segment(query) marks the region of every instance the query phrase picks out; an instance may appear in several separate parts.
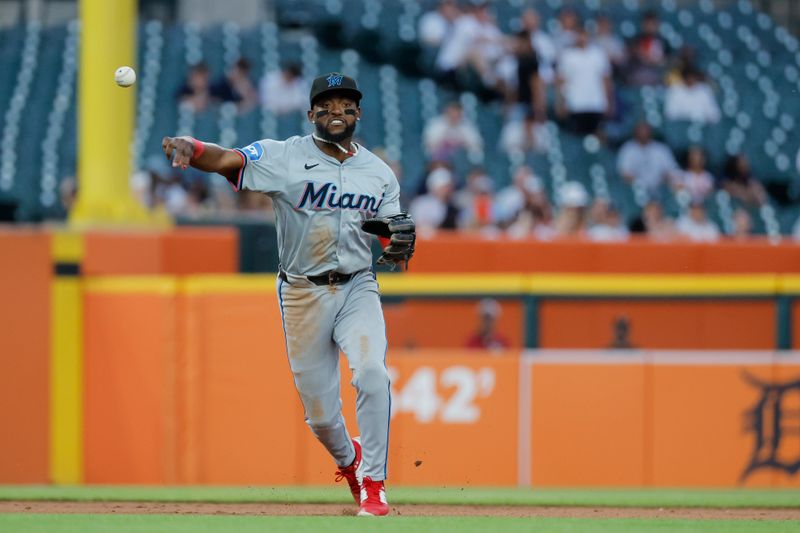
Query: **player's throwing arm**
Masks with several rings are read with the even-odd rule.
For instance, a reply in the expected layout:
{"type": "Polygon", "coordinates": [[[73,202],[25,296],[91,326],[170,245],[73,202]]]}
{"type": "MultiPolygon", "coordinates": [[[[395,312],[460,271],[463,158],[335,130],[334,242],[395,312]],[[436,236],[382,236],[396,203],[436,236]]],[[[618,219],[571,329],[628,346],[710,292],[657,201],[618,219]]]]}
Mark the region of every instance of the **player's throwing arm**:
{"type": "Polygon", "coordinates": [[[211,143],[205,143],[188,136],[179,137],[164,137],[162,141],[162,149],[167,159],[172,161],[172,167],[178,167],[184,170],[190,166],[206,172],[214,172],[223,176],[232,184],[236,185],[239,173],[244,164],[243,156],[234,149],[227,149],[211,143]]]}

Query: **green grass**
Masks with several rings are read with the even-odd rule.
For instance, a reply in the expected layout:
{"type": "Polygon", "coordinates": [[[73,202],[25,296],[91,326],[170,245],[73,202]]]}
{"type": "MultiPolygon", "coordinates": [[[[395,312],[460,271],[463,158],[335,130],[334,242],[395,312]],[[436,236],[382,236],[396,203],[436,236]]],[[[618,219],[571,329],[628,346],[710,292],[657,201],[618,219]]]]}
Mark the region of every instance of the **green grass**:
{"type": "MultiPolygon", "coordinates": [[[[416,517],[396,516],[380,519],[333,516],[329,517],[158,515],[69,515],[9,513],[0,515],[0,533],[194,533],[312,531],[316,533],[425,532],[459,533],[482,532],[590,533],[731,532],[775,533],[800,531],[798,522],[735,520],[529,518],[446,517],[416,517]]],[[[392,504],[498,504],[571,506],[713,507],[800,507],[800,490],[592,490],[580,489],[538,490],[471,488],[397,488],[389,490],[392,504]]],[[[145,501],[168,502],[292,502],[350,503],[349,495],[339,487],[145,487],[94,486],[72,487],[35,486],[0,486],[0,500],[145,501]]]]}
{"type": "Polygon", "coordinates": [[[0,531],[7,533],[202,533],[220,532],[257,533],[287,531],[310,531],[316,533],[363,533],[367,532],[412,533],[435,532],[439,533],[504,532],[569,533],[608,533],[673,532],[734,533],[745,532],[764,533],[797,532],[798,523],[771,521],[704,521],[663,519],[658,520],[610,519],[562,519],[540,518],[531,519],[454,517],[431,518],[395,517],[376,519],[349,517],[281,517],[225,516],[98,515],[48,515],[0,514],[0,531]]]}
{"type": "MultiPolygon", "coordinates": [[[[781,508],[800,507],[800,490],[748,489],[706,490],[672,489],[539,489],[533,490],[508,488],[415,488],[389,486],[388,494],[393,504],[532,505],[563,506],[616,506],[649,507],[781,508]]],[[[190,502],[211,502],[344,503],[349,501],[349,494],[340,487],[147,487],[93,486],[67,487],[43,486],[0,486],[0,500],[139,501],[190,502]]]]}

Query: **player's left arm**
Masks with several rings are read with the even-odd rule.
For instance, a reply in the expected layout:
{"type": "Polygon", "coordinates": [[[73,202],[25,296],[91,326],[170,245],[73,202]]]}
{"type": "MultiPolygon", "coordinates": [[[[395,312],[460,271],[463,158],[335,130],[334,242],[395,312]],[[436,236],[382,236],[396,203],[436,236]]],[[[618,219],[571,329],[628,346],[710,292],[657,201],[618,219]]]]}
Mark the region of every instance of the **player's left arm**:
{"type": "Polygon", "coordinates": [[[377,235],[383,249],[383,253],[377,263],[396,265],[405,264],[407,269],[409,259],[413,256],[416,238],[415,225],[412,218],[406,213],[402,211],[400,203],[400,188],[396,178],[392,174],[382,202],[374,219],[365,221],[362,228],[365,232],[377,235]]]}

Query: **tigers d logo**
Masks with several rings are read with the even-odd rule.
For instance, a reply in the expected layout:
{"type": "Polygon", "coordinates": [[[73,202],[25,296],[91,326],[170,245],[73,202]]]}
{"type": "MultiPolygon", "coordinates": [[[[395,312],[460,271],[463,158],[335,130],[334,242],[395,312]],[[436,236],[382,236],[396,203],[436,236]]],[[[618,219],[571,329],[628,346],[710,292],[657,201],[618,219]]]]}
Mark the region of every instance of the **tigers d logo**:
{"type": "Polygon", "coordinates": [[[754,446],[750,462],[740,477],[741,482],[754,472],[763,469],[778,469],[792,476],[800,470],[800,379],[785,383],[766,383],[745,372],[743,379],[760,390],[760,397],[757,403],[745,413],[745,428],[754,437],[754,446]]]}
{"type": "Polygon", "coordinates": [[[341,86],[343,79],[343,75],[332,74],[326,78],[327,84],[328,82],[328,87],[334,87],[341,86]]]}

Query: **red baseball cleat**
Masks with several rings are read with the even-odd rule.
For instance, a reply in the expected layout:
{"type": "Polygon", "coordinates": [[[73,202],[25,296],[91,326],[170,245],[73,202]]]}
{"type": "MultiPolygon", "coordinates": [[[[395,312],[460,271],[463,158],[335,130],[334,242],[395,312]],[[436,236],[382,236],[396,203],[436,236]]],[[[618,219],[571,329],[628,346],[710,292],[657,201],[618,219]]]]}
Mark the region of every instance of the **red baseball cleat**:
{"type": "Polygon", "coordinates": [[[361,492],[361,502],[358,516],[383,516],[388,515],[390,510],[385,493],[384,481],[374,481],[369,477],[363,478],[363,486],[361,492]]]}
{"type": "Polygon", "coordinates": [[[339,483],[342,479],[346,479],[356,504],[360,504],[361,497],[362,481],[361,465],[362,461],[362,451],[359,436],[352,439],[356,456],[353,462],[350,466],[341,468],[336,471],[336,476],[335,481],[339,483]]]}

